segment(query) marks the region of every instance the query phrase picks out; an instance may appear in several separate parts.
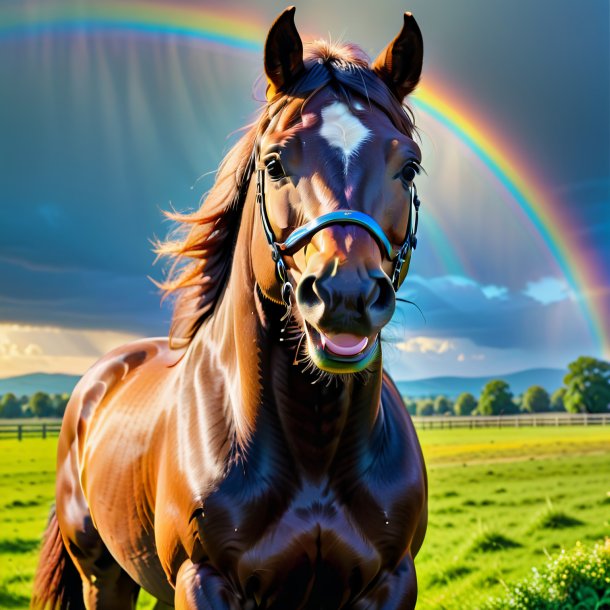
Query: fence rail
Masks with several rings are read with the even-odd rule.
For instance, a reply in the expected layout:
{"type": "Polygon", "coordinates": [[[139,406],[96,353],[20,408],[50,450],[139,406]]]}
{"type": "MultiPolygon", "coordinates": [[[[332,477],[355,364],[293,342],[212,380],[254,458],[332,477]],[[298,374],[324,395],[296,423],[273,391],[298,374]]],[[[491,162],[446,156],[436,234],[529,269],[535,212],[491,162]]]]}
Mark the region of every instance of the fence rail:
{"type": "Polygon", "coordinates": [[[56,422],[6,423],[0,423],[0,439],[13,438],[20,440],[27,438],[45,438],[58,435],[61,427],[61,419],[56,422]]]}
{"type": "MultiPolygon", "coordinates": [[[[416,416],[412,417],[416,427],[420,429],[485,428],[491,428],[561,426],[573,426],[577,425],[588,426],[595,425],[610,426],[610,414],[585,414],[551,413],[549,414],[527,414],[496,416],[416,416]]],[[[0,439],[13,438],[20,440],[27,438],[46,438],[58,435],[61,427],[61,421],[4,423],[0,423],[0,439]]]]}
{"type": "Polygon", "coordinates": [[[591,414],[581,413],[577,414],[565,413],[551,413],[547,414],[528,414],[493,416],[416,416],[412,418],[417,428],[424,429],[478,428],[485,428],[494,427],[499,428],[510,427],[568,426],[610,425],[610,414],[600,413],[591,414]]]}

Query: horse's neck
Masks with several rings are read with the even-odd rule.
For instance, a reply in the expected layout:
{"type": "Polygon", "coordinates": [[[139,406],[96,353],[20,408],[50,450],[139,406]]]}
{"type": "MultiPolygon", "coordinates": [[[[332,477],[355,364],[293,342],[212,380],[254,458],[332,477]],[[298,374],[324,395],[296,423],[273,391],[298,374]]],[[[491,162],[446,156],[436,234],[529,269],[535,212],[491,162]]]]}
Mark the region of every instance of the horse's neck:
{"type": "Polygon", "coordinates": [[[189,377],[212,387],[204,388],[204,395],[214,397],[215,405],[205,405],[206,410],[215,409],[217,415],[222,417],[228,431],[243,445],[256,436],[255,445],[265,450],[264,445],[283,443],[294,456],[295,462],[311,472],[326,468],[348,437],[350,441],[346,454],[362,443],[372,432],[379,410],[382,374],[381,363],[377,362],[372,372],[339,379],[321,379],[318,371],[304,371],[303,365],[294,365],[296,345],[291,347],[280,341],[281,310],[258,295],[251,263],[251,240],[253,223],[259,220],[252,201],[248,197],[234,253],[230,279],[213,315],[202,327],[194,339],[190,350],[189,377]]]}
{"type": "Polygon", "coordinates": [[[370,445],[379,410],[381,386],[381,370],[365,375],[354,375],[340,379],[320,376],[319,371],[304,372],[302,365],[294,365],[294,353],[280,344],[274,345],[269,364],[265,372],[264,394],[258,420],[260,427],[256,429],[270,443],[280,444],[275,448],[290,455],[296,468],[309,478],[320,481],[331,470],[343,470],[344,465],[362,463],[364,455],[370,445]]]}

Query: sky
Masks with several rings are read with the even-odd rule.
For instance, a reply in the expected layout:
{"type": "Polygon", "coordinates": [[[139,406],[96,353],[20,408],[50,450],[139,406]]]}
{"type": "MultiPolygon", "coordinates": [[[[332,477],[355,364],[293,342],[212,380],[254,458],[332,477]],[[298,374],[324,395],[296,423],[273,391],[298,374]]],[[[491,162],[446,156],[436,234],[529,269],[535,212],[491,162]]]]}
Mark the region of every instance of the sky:
{"type": "MultiPolygon", "coordinates": [[[[576,4],[562,0],[435,0],[385,1],[372,6],[359,0],[297,1],[296,22],[303,39],[325,37],[356,42],[373,57],[399,32],[404,10],[412,10],[424,35],[425,57],[421,86],[411,102],[419,131],[426,174],[417,179],[422,205],[418,245],[401,295],[419,306],[400,306],[385,335],[384,359],[397,380],[447,375],[474,376],[506,373],[536,367],[564,367],[579,355],[610,357],[610,5],[604,0],[576,4]]],[[[285,5],[278,2],[143,2],[2,0],[0,10],[0,377],[40,371],[80,374],[108,349],[138,337],[167,335],[171,311],[149,278],[162,279],[164,265],[154,264],[151,241],[171,230],[161,210],[194,210],[214,179],[212,174],[241,127],[250,121],[261,100],[262,45],[269,25],[285,5]]]]}

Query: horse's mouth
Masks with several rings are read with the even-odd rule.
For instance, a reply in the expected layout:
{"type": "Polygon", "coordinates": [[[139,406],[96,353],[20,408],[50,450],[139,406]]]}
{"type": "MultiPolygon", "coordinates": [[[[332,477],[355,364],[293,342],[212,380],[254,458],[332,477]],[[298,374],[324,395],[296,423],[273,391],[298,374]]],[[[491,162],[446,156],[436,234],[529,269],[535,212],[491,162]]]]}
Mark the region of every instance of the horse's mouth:
{"type": "Polygon", "coordinates": [[[371,337],[367,337],[344,333],[337,334],[325,333],[306,322],[305,325],[309,355],[317,367],[327,372],[334,373],[349,373],[361,371],[368,367],[377,354],[379,342],[378,333],[371,337]]]}

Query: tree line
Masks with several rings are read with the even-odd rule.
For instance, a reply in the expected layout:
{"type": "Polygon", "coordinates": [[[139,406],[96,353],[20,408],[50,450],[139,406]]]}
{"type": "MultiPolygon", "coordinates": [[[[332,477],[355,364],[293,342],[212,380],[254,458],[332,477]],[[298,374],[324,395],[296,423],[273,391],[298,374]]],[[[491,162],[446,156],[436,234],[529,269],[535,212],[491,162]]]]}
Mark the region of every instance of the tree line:
{"type": "MultiPolygon", "coordinates": [[[[564,385],[550,395],[545,389],[538,385],[531,386],[522,395],[514,396],[507,382],[499,379],[493,380],[486,384],[478,398],[470,393],[463,393],[454,401],[444,396],[438,396],[419,399],[404,398],[407,410],[413,415],[505,415],[522,413],[539,413],[548,412],[597,413],[610,411],[610,363],[590,357],[580,357],[569,365],[567,373],[563,381],[564,385]]],[[[69,399],[69,393],[51,394],[39,391],[32,395],[18,397],[11,393],[7,393],[0,397],[0,418],[49,417],[62,417],[69,399]]]]}
{"type": "Polygon", "coordinates": [[[467,392],[460,394],[455,401],[441,395],[416,400],[408,397],[403,397],[408,411],[413,415],[455,415],[459,416],[472,415],[506,415],[524,413],[562,412],[581,413],[601,413],[610,411],[610,363],[590,357],[583,356],[568,365],[568,371],[563,380],[563,386],[550,394],[542,387],[538,385],[531,386],[521,395],[515,396],[511,391],[508,383],[500,379],[492,380],[486,384],[478,398],[467,392]]]}
{"type": "Polygon", "coordinates": [[[40,418],[51,417],[63,417],[64,412],[70,396],[68,393],[56,394],[50,394],[39,391],[30,396],[25,395],[18,398],[14,393],[6,393],[0,399],[0,418],[23,418],[36,417],[40,418]]]}

